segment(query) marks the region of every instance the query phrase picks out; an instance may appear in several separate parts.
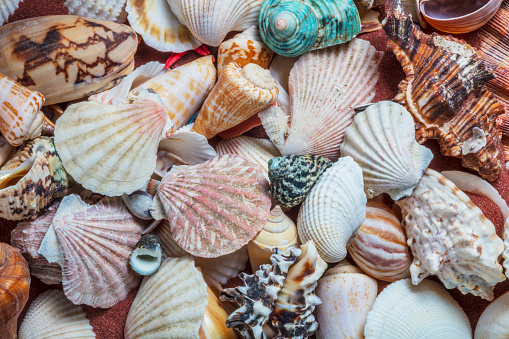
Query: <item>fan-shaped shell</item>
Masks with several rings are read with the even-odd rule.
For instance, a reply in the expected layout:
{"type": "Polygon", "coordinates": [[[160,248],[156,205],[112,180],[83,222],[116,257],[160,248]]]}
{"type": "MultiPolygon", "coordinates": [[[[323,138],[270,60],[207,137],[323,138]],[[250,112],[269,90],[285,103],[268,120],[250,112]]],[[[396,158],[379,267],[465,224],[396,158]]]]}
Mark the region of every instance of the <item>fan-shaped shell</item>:
{"type": "Polygon", "coordinates": [[[418,144],[415,140],[414,122],[412,117],[403,106],[389,101],[384,101],[368,107],[364,112],[358,113],[354,118],[352,125],[346,129],[343,143],[341,145],[341,156],[351,156],[360,166],[363,172],[364,188],[367,198],[372,198],[382,193],[388,193],[392,199],[397,200],[410,195],[433,158],[432,152],[427,148],[418,144]]]}
{"type": "Polygon", "coordinates": [[[404,279],[393,283],[384,289],[375,301],[373,308],[368,315],[364,334],[366,339],[389,339],[400,338],[415,339],[423,337],[441,339],[463,339],[472,337],[472,333],[467,316],[458,304],[440,284],[429,280],[425,280],[417,286],[412,285],[411,279],[404,279]]]}
{"type": "Polygon", "coordinates": [[[4,24],[8,19],[10,15],[14,13],[14,11],[18,8],[19,4],[22,0],[3,0],[1,1],[0,2],[0,26],[4,24]]]}
{"type": "Polygon", "coordinates": [[[19,330],[19,339],[50,339],[59,338],[63,339],[90,338],[97,338],[81,306],[75,305],[67,299],[62,291],[58,290],[48,290],[39,295],[31,304],[19,330]]]}
{"type": "Polygon", "coordinates": [[[96,19],[112,21],[123,23],[126,17],[125,7],[126,5],[126,0],[65,0],[64,5],[69,9],[69,14],[96,19]]]}
{"type": "Polygon", "coordinates": [[[484,311],[478,321],[475,330],[474,339],[503,339],[509,337],[509,292],[507,292],[498,297],[492,302],[488,306],[484,311]]]}

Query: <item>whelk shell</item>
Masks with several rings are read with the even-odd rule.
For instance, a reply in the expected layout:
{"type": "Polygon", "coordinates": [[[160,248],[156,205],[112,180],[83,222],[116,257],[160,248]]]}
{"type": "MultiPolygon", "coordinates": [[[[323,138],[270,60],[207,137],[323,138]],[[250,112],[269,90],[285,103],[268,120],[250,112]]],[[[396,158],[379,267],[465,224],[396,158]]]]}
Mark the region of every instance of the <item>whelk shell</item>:
{"type": "Polygon", "coordinates": [[[474,334],[474,339],[503,339],[509,337],[509,308],[508,310],[509,302],[509,292],[507,292],[498,297],[492,302],[488,306],[483,312],[477,323],[474,334]]]}
{"type": "Polygon", "coordinates": [[[76,15],[96,19],[112,21],[121,23],[125,20],[126,16],[125,8],[126,4],[126,0],[65,0],[64,4],[68,9],[70,15],[76,15]]]}

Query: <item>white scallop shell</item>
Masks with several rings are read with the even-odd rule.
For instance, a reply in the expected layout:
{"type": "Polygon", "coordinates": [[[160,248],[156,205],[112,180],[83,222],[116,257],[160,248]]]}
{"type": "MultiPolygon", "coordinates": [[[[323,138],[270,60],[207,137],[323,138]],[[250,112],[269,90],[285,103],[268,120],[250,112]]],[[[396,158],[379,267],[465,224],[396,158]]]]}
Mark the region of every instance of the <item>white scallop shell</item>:
{"type": "Polygon", "coordinates": [[[398,200],[411,194],[433,157],[432,152],[427,148],[418,144],[415,140],[414,120],[408,111],[401,105],[388,101],[383,101],[370,106],[364,111],[357,114],[351,126],[346,129],[343,142],[340,148],[342,156],[351,156],[360,166],[363,172],[364,184],[364,190],[368,199],[383,193],[388,193],[393,200],[398,200]]]}
{"type": "Polygon", "coordinates": [[[66,0],[64,4],[68,9],[70,15],[78,15],[78,16],[104,20],[113,21],[121,23],[125,20],[126,14],[125,10],[126,0],[66,0]]]}
{"type": "Polygon", "coordinates": [[[81,306],[75,305],[67,299],[62,291],[58,290],[48,290],[40,295],[31,303],[20,327],[18,335],[19,339],[53,339],[58,338],[62,339],[91,338],[97,338],[81,306]]]}
{"type": "Polygon", "coordinates": [[[475,328],[474,339],[504,339],[509,337],[509,292],[506,292],[489,304],[480,317],[475,328]]]}
{"type": "Polygon", "coordinates": [[[362,171],[352,158],[346,157],[340,159],[325,171],[311,190],[303,204],[298,216],[297,224],[300,241],[304,243],[313,239],[321,257],[327,262],[338,262],[344,259],[347,253],[346,246],[352,236],[361,225],[366,215],[366,197],[363,191],[362,171]]]}
{"type": "Polygon", "coordinates": [[[0,26],[4,24],[8,20],[9,16],[15,12],[15,10],[19,7],[19,3],[23,0],[0,0],[0,26]]]}
{"type": "Polygon", "coordinates": [[[393,339],[397,338],[414,339],[422,338],[445,339],[463,339],[472,337],[472,333],[467,316],[458,304],[440,284],[429,280],[425,280],[417,286],[412,285],[411,279],[404,279],[393,283],[384,289],[376,299],[373,308],[368,315],[364,333],[366,339],[393,339]]]}

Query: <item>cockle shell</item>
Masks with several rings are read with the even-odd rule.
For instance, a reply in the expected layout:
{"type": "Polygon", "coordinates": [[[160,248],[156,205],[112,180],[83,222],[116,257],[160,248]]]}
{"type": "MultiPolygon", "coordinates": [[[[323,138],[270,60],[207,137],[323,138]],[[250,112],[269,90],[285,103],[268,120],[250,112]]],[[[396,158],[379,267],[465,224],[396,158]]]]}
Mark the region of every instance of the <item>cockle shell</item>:
{"type": "Polygon", "coordinates": [[[366,211],[366,218],[348,246],[348,251],[355,262],[364,272],[377,279],[391,282],[409,277],[411,273],[409,269],[412,262],[412,258],[407,244],[407,240],[404,229],[393,211],[383,204],[367,202],[366,211]]]}
{"type": "Polygon", "coordinates": [[[89,18],[112,21],[121,23],[125,20],[126,16],[125,8],[126,4],[126,0],[65,0],[64,6],[68,8],[70,15],[76,15],[89,18]]]}
{"type": "Polygon", "coordinates": [[[340,159],[323,173],[305,200],[299,212],[297,223],[299,238],[304,243],[310,240],[314,241],[322,259],[329,263],[342,261],[347,253],[346,248],[350,240],[365,219],[367,199],[363,191],[362,170],[349,156],[340,159]]]}
{"type": "Polygon", "coordinates": [[[0,52],[0,72],[32,90],[42,93],[46,99],[46,105],[79,99],[113,86],[118,79],[130,73],[134,68],[134,56],[138,43],[136,34],[130,27],[112,22],[75,16],[66,16],[58,15],[32,18],[14,22],[0,28],[0,38],[4,47],[0,52]]]}
{"type": "Polygon", "coordinates": [[[399,94],[394,98],[396,102],[402,104],[412,115],[416,124],[416,139],[420,144],[429,139],[438,139],[442,154],[461,158],[463,166],[478,171],[483,178],[494,181],[500,173],[501,154],[499,150],[500,136],[495,123],[495,117],[503,112],[503,108],[489,91],[482,89],[485,82],[493,78],[492,71],[477,54],[474,48],[463,41],[434,34],[426,35],[414,25],[408,12],[398,0],[386,0],[387,17],[384,24],[384,29],[389,38],[389,45],[402,65],[407,77],[399,85],[399,94]]]}
{"type": "Polygon", "coordinates": [[[38,252],[51,262],[58,262],[62,268],[63,276],[62,283],[65,296],[75,304],[85,304],[94,307],[108,308],[125,299],[130,290],[139,284],[138,276],[128,268],[128,258],[141,236],[142,224],[127,209],[119,197],[112,198],[108,197],[103,199],[97,205],[89,205],[81,200],[78,195],[69,195],[63,199],[38,252]]]}
{"type": "Polygon", "coordinates": [[[262,5],[259,18],[260,35],[265,43],[276,53],[285,56],[298,56],[312,49],[317,49],[347,42],[351,40],[360,33],[361,28],[359,14],[356,6],[352,0],[344,0],[340,1],[330,0],[315,1],[311,0],[265,0],[262,5]]]}
{"type": "Polygon", "coordinates": [[[470,293],[488,300],[492,300],[494,286],[505,279],[501,266],[498,262],[498,258],[502,253],[504,249],[503,241],[497,235],[493,223],[485,217],[479,208],[472,203],[468,196],[442,175],[432,170],[428,169],[410,197],[396,202],[401,208],[403,216],[403,222],[414,259],[410,269],[413,284],[418,284],[429,275],[437,275],[447,288],[458,288],[463,294],[470,293]]]}
{"type": "Polygon", "coordinates": [[[161,247],[160,240],[156,235],[150,234],[144,234],[135,246],[133,251],[130,256],[130,264],[133,270],[140,274],[145,276],[154,274],[159,268],[162,260],[162,251],[161,247]]]}
{"type": "Polygon", "coordinates": [[[364,333],[366,339],[384,339],[405,338],[410,339],[425,338],[448,339],[459,339],[472,338],[472,333],[467,316],[458,304],[440,284],[426,279],[417,286],[412,285],[411,279],[404,279],[393,283],[384,289],[375,301],[373,308],[368,315],[364,333]]]}
{"type": "Polygon", "coordinates": [[[357,114],[351,126],[346,129],[343,143],[341,145],[341,156],[351,156],[361,167],[364,180],[364,188],[367,198],[372,198],[382,193],[388,193],[393,200],[398,200],[411,194],[433,157],[432,152],[427,148],[418,144],[415,140],[414,122],[411,116],[403,106],[389,101],[383,101],[368,107],[365,111],[357,114]]]}
{"type": "Polygon", "coordinates": [[[268,71],[255,64],[251,63],[243,67],[235,63],[231,63],[224,68],[219,78],[217,83],[205,101],[195,122],[192,130],[203,135],[208,139],[223,131],[233,127],[252,116],[271,104],[276,100],[278,93],[278,88],[276,83],[268,71]]]}
{"type": "Polygon", "coordinates": [[[0,2],[0,26],[4,24],[8,19],[10,15],[14,13],[17,8],[18,8],[19,4],[22,0],[3,0],[1,1],[0,2]]]}
{"type": "Polygon", "coordinates": [[[66,298],[63,292],[59,290],[48,290],[39,295],[31,304],[19,330],[19,339],[50,339],[59,338],[63,339],[90,338],[97,338],[90,323],[81,307],[74,304],[66,298]]]}
{"type": "Polygon", "coordinates": [[[242,31],[257,23],[261,4],[263,0],[168,0],[171,9],[180,22],[186,26],[198,40],[207,45],[218,47],[224,39],[229,31],[242,31]]]}
{"type": "Polygon", "coordinates": [[[474,335],[474,339],[503,339],[509,337],[509,308],[508,310],[509,302],[509,292],[507,292],[498,297],[492,302],[488,306],[483,312],[477,323],[474,335]]]}

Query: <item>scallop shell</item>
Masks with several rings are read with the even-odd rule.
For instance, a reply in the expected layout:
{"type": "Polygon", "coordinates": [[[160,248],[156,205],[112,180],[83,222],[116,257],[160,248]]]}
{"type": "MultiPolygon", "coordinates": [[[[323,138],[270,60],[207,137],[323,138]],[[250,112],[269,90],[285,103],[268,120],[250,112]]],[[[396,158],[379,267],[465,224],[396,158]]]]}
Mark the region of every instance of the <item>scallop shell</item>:
{"type": "Polygon", "coordinates": [[[303,243],[314,239],[319,255],[327,262],[338,262],[344,259],[347,253],[346,248],[348,243],[365,219],[367,199],[363,191],[362,171],[352,158],[344,156],[323,173],[305,200],[299,212],[297,223],[299,238],[303,243]]]}
{"type": "Polygon", "coordinates": [[[458,304],[447,292],[444,288],[437,283],[429,280],[425,280],[417,286],[412,285],[411,279],[404,279],[393,283],[384,289],[375,301],[373,308],[368,315],[364,333],[366,339],[386,339],[403,338],[414,339],[418,338],[455,339],[472,338],[472,333],[467,316],[458,304]]]}
{"type": "Polygon", "coordinates": [[[474,339],[501,339],[509,337],[509,312],[508,308],[509,304],[509,292],[507,292],[498,297],[492,302],[488,306],[483,312],[477,323],[474,335],[474,339]]]}
{"type": "Polygon", "coordinates": [[[75,305],[67,299],[62,291],[58,290],[48,290],[39,295],[31,304],[19,330],[19,339],[49,339],[58,338],[65,339],[88,338],[97,338],[81,306],[75,305]]]}
{"type": "Polygon", "coordinates": [[[398,200],[411,194],[433,157],[432,152],[427,148],[418,144],[415,140],[414,122],[411,116],[403,106],[389,101],[383,101],[369,107],[363,112],[356,115],[351,126],[346,129],[343,143],[341,145],[341,156],[351,156],[362,168],[364,180],[364,189],[366,196],[370,199],[382,193],[388,193],[393,200],[398,200]]]}
{"type": "Polygon", "coordinates": [[[207,45],[217,47],[221,44],[228,32],[235,31],[242,31],[257,23],[262,0],[168,0],[171,9],[180,22],[186,26],[198,40],[207,45]]]}
{"type": "Polygon", "coordinates": [[[349,41],[359,34],[361,29],[359,14],[357,8],[352,0],[339,1],[329,0],[316,1],[312,0],[265,0],[261,6],[259,23],[261,36],[264,42],[277,54],[285,56],[298,56],[312,49],[319,49],[349,41]]]}
{"type": "Polygon", "coordinates": [[[162,257],[162,251],[159,237],[155,235],[151,234],[144,234],[135,246],[133,251],[130,257],[130,264],[133,269],[134,270],[141,275],[145,276],[154,274],[159,268],[161,263],[162,257]]]}
{"type": "Polygon", "coordinates": [[[125,8],[126,4],[126,0],[65,0],[64,6],[68,8],[70,15],[76,15],[96,19],[112,21],[122,23],[126,17],[125,8]]]}
{"type": "Polygon", "coordinates": [[[401,209],[404,218],[402,222],[405,228],[414,259],[410,269],[413,284],[418,284],[429,275],[437,275],[447,288],[457,288],[464,294],[470,293],[488,300],[492,300],[494,286],[505,279],[501,266],[498,262],[498,258],[504,250],[503,241],[497,235],[494,225],[483,214],[479,208],[472,203],[468,196],[442,175],[432,170],[428,169],[410,197],[397,202],[401,209]]]}
{"type": "Polygon", "coordinates": [[[19,6],[19,3],[23,0],[3,0],[1,1],[0,2],[0,26],[7,22],[10,15],[12,15],[19,6]]]}
{"type": "Polygon", "coordinates": [[[167,338],[199,338],[198,332],[203,321],[208,300],[207,287],[198,269],[194,267],[194,261],[188,257],[182,258],[168,258],[163,261],[158,272],[149,277],[145,277],[127,316],[124,333],[125,339],[151,338],[155,336],[167,338]]]}
{"type": "Polygon", "coordinates": [[[87,205],[78,195],[70,195],[63,199],[48,231],[38,252],[51,262],[57,262],[61,265],[63,274],[62,284],[65,295],[75,304],[85,304],[94,307],[108,308],[125,299],[130,290],[138,285],[139,281],[137,275],[128,268],[128,258],[141,236],[142,224],[131,215],[119,197],[113,198],[108,197],[103,199],[96,205],[87,205]]]}
{"type": "Polygon", "coordinates": [[[237,125],[271,104],[276,100],[278,93],[278,88],[276,83],[268,71],[255,64],[249,64],[243,67],[235,63],[231,63],[225,67],[212,91],[205,101],[195,122],[192,130],[203,135],[208,139],[223,131],[237,125]]]}
{"type": "Polygon", "coordinates": [[[84,187],[96,193],[112,196],[132,193],[136,190],[146,186],[155,168],[157,147],[163,135],[171,126],[171,122],[160,102],[155,101],[156,94],[143,91],[133,103],[116,106],[99,104],[95,102],[82,102],[69,107],[55,125],[55,144],[59,155],[65,168],[74,179],[84,187]]]}

